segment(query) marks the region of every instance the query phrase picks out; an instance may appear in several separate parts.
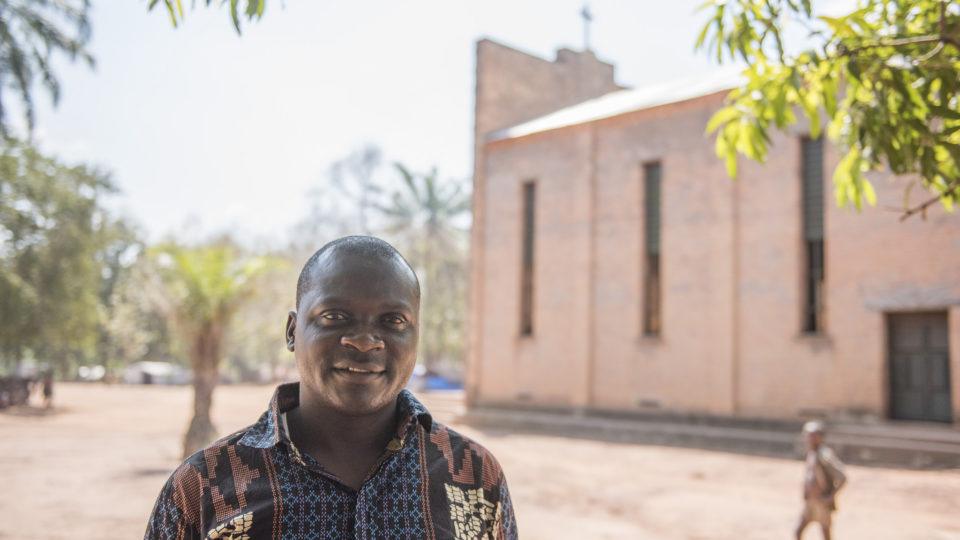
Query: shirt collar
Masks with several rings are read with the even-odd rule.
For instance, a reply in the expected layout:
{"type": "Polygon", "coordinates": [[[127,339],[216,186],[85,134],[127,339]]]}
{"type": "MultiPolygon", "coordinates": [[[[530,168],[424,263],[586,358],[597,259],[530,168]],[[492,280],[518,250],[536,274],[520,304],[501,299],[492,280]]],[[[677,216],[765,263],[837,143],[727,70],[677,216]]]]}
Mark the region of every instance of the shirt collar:
{"type": "MultiPolygon", "coordinates": [[[[280,415],[299,406],[299,382],[279,384],[271,400],[268,408],[238,442],[243,445],[256,448],[270,448],[281,442],[289,442],[289,435],[284,428],[280,415]]],[[[397,436],[402,439],[413,422],[417,421],[429,432],[432,427],[432,417],[424,405],[417,400],[409,390],[404,389],[398,394],[397,405],[398,413],[397,436]]]]}

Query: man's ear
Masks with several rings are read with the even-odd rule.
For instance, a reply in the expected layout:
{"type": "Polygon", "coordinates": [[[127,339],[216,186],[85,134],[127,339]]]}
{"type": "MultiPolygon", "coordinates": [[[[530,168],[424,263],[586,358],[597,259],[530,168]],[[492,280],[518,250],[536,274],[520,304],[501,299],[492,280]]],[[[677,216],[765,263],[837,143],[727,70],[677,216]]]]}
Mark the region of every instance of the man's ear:
{"type": "Polygon", "coordinates": [[[297,314],[296,311],[289,311],[285,331],[285,338],[286,346],[289,351],[294,351],[294,340],[296,325],[297,314]]]}

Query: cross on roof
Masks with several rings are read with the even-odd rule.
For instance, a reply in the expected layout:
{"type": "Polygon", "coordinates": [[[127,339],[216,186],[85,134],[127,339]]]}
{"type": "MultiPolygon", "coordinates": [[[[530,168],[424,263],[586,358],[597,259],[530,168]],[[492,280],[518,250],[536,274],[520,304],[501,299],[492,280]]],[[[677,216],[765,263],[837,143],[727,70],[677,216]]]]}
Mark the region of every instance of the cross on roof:
{"type": "Polygon", "coordinates": [[[589,4],[585,3],[580,13],[581,17],[583,18],[584,30],[584,51],[590,51],[590,24],[593,20],[593,16],[590,11],[589,4]]]}

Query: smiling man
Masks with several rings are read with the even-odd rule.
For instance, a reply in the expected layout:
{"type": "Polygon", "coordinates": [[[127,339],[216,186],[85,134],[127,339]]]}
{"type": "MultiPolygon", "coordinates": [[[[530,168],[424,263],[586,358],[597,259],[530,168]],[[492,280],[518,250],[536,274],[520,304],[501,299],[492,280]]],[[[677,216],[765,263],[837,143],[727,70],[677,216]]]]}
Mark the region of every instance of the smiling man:
{"type": "Polygon", "coordinates": [[[414,369],[418,338],[420,289],[416,275],[400,254],[386,242],[372,237],[351,236],[328,243],[307,261],[297,282],[296,309],[288,314],[285,343],[295,356],[301,382],[279,386],[267,410],[255,424],[217,442],[187,459],[167,481],[154,508],[144,539],[332,539],[363,538],[512,539],[518,536],[506,482],[497,460],[480,445],[432,420],[427,410],[404,387],[414,369]]]}

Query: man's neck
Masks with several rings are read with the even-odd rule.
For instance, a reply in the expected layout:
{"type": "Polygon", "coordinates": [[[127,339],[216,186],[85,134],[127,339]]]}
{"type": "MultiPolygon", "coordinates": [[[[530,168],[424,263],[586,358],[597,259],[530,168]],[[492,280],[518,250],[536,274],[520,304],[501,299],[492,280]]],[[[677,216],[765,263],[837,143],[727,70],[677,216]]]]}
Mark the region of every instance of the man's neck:
{"type": "Polygon", "coordinates": [[[301,394],[299,406],[291,410],[287,414],[291,438],[300,449],[314,455],[320,454],[347,455],[354,453],[381,453],[396,432],[396,399],[387,406],[365,415],[347,415],[318,403],[301,394]]]}

